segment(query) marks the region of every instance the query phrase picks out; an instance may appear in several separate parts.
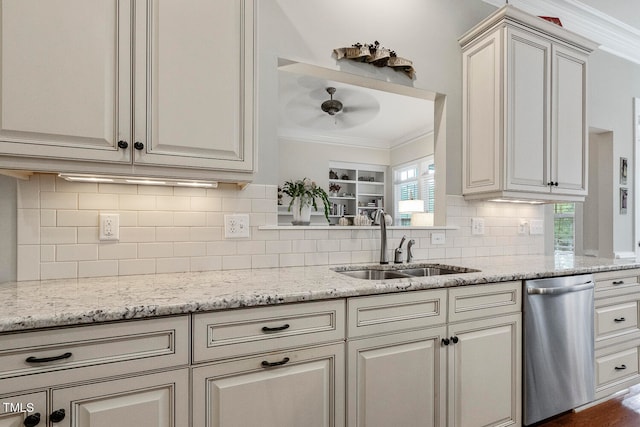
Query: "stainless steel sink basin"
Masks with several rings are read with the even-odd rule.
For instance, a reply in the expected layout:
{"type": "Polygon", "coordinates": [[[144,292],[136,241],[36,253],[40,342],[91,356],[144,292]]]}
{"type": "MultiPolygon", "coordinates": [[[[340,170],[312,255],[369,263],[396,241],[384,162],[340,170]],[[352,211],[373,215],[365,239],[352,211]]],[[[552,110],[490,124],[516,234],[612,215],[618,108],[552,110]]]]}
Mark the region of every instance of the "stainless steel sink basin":
{"type": "Polygon", "coordinates": [[[363,270],[340,271],[340,273],[348,276],[361,279],[372,280],[380,280],[389,279],[404,278],[411,277],[393,270],[379,270],[365,269],[363,270]]]}
{"type": "Polygon", "coordinates": [[[450,269],[435,267],[420,267],[416,268],[413,268],[396,270],[403,273],[414,277],[433,276],[450,274],[454,274],[463,273],[463,271],[458,271],[450,269]]]}
{"type": "Polygon", "coordinates": [[[390,266],[386,268],[377,265],[354,270],[346,270],[336,269],[337,272],[355,278],[367,280],[379,280],[420,277],[435,276],[451,274],[459,274],[479,271],[472,269],[435,264],[429,265],[417,265],[406,268],[394,268],[394,266],[390,266]]]}

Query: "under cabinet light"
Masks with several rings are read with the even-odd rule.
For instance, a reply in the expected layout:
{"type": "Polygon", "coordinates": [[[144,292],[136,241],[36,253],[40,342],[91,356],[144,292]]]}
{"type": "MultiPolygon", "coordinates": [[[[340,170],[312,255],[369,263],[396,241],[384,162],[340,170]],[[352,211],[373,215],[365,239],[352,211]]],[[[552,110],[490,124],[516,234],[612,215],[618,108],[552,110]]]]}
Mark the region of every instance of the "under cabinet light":
{"type": "Polygon", "coordinates": [[[536,205],[540,204],[544,204],[545,202],[537,200],[529,200],[509,199],[490,199],[487,201],[491,202],[508,203],[533,204],[536,205]]]}
{"type": "Polygon", "coordinates": [[[175,179],[160,179],[149,177],[116,176],[104,175],[76,174],[69,174],[61,173],[57,176],[67,181],[76,182],[99,183],[130,184],[139,185],[179,186],[197,187],[208,188],[218,188],[218,181],[193,180],[175,179]]]}

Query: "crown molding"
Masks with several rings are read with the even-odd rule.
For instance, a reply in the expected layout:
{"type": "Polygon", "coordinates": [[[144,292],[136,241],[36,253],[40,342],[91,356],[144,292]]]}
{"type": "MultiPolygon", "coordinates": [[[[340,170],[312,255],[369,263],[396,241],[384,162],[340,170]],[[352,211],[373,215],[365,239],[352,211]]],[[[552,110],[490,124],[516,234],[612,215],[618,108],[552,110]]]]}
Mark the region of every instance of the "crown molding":
{"type": "MultiPolygon", "coordinates": [[[[606,14],[577,0],[509,0],[509,4],[533,15],[554,16],[560,18],[564,28],[591,40],[599,44],[601,50],[635,63],[640,64],[640,29],[636,28],[606,14]]],[[[482,0],[499,8],[504,6],[506,0],[482,0]]]]}

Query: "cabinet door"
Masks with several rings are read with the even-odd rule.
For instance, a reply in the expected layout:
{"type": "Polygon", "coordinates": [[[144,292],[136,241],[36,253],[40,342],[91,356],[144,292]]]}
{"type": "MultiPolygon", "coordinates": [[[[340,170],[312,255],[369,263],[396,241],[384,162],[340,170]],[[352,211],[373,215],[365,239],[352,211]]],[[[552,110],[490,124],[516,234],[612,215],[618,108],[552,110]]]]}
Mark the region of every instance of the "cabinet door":
{"type": "Polygon", "coordinates": [[[91,427],[106,426],[131,427],[183,427],[189,425],[189,411],[188,368],[153,374],[66,388],[54,389],[52,393],[52,411],[64,408],[66,415],[62,421],[55,423],[55,427],[91,427]]]}
{"type": "Polygon", "coordinates": [[[507,70],[506,89],[507,93],[506,130],[506,189],[539,192],[549,192],[550,109],[551,83],[551,42],[527,32],[509,29],[508,34],[507,70]]]}
{"type": "Polygon", "coordinates": [[[445,335],[447,328],[443,327],[395,334],[352,341],[348,343],[348,370],[349,376],[347,382],[348,418],[348,427],[425,426],[445,426],[446,408],[445,394],[446,380],[446,347],[441,344],[441,340],[445,335]]]}
{"type": "Polygon", "coordinates": [[[146,2],[137,2],[136,38],[137,42],[135,107],[136,111],[135,130],[136,140],[145,147],[135,151],[135,162],[152,165],[165,165],[225,170],[248,171],[253,170],[253,86],[254,0],[184,0],[177,2],[153,0],[146,2]]]}
{"type": "Polygon", "coordinates": [[[48,412],[46,404],[47,400],[47,394],[45,391],[20,395],[0,396],[0,427],[22,427],[29,425],[45,426],[48,412]],[[41,420],[36,424],[31,424],[28,422],[35,423],[37,419],[41,420]]]}
{"type": "Polygon", "coordinates": [[[335,344],[315,348],[266,354],[262,356],[236,360],[193,368],[193,425],[201,427],[339,427],[344,425],[344,344],[335,344]]]}
{"type": "Polygon", "coordinates": [[[552,133],[553,163],[552,180],[558,182],[558,186],[552,191],[575,195],[587,195],[587,153],[588,155],[586,120],[586,72],[587,56],[568,48],[558,45],[553,46],[553,108],[552,133]]]}
{"type": "Polygon", "coordinates": [[[453,339],[448,347],[448,367],[449,371],[448,388],[448,427],[472,427],[521,425],[521,314],[515,314],[482,320],[471,321],[449,326],[450,337],[457,337],[457,343],[453,339]]]}
{"type": "Polygon", "coordinates": [[[127,0],[88,1],[82,0],[60,0],[43,2],[38,0],[5,0],[0,3],[0,36],[2,40],[0,78],[0,152],[17,156],[92,160],[129,163],[131,150],[120,150],[116,142],[121,139],[128,140],[131,133],[130,61],[131,49],[131,2],[127,0]]]}

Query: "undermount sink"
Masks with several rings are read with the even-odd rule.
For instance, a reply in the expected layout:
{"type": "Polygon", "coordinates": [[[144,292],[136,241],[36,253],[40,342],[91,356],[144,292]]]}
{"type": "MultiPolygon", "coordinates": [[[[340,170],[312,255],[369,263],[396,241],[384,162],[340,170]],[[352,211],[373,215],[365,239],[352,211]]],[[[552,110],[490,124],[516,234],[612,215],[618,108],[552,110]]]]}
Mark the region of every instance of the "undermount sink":
{"type": "Polygon", "coordinates": [[[434,276],[452,274],[458,274],[474,272],[480,271],[468,268],[447,266],[436,264],[426,266],[414,266],[406,268],[399,268],[385,269],[378,265],[363,268],[355,270],[344,270],[336,269],[337,272],[355,278],[367,280],[378,280],[434,276]]]}

